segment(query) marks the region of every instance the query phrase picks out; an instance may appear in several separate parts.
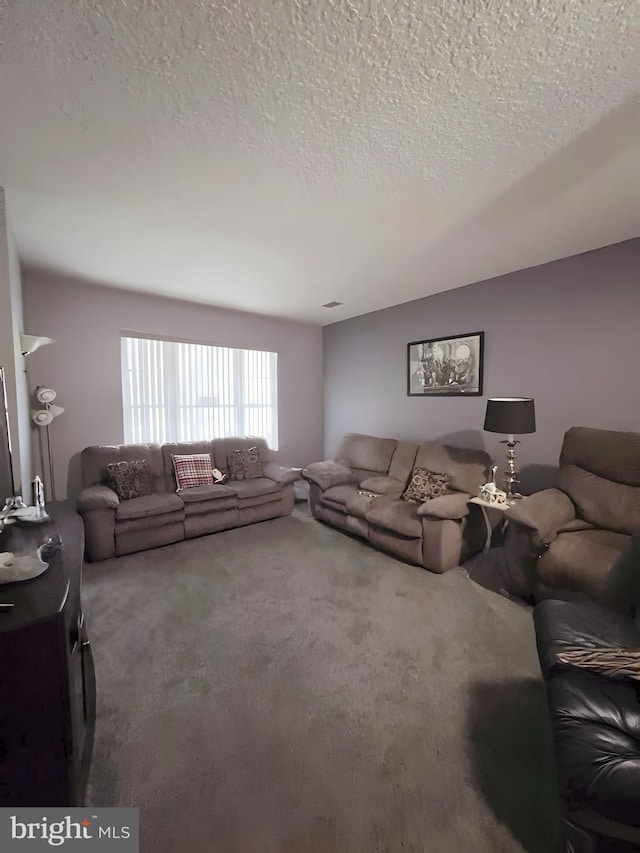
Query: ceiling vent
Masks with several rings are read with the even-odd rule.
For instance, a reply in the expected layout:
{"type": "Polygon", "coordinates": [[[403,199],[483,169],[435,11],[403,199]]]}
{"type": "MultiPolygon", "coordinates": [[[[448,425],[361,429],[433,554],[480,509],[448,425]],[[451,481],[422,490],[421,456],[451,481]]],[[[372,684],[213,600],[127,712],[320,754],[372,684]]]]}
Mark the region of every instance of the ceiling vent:
{"type": "Polygon", "coordinates": [[[329,308],[334,308],[343,304],[343,303],[336,301],[332,301],[323,305],[322,307],[329,308]]]}

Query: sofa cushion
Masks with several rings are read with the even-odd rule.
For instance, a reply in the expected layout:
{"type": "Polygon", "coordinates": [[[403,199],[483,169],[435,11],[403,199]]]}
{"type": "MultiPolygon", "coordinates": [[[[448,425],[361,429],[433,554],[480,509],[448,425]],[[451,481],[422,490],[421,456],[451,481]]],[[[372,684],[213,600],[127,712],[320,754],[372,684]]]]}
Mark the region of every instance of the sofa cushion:
{"type": "Polygon", "coordinates": [[[212,462],[210,454],[206,453],[195,453],[184,455],[172,455],[172,461],[174,468],[177,485],[178,490],[186,489],[213,484],[212,462]]]}
{"type": "Polygon", "coordinates": [[[227,469],[232,480],[237,481],[259,478],[263,476],[263,469],[257,446],[254,447],[232,451],[227,454],[227,469]]]}
{"type": "Polygon", "coordinates": [[[347,463],[348,467],[380,474],[387,474],[395,450],[398,444],[397,439],[381,438],[355,433],[350,433],[343,438],[335,458],[347,463]]]}
{"type": "Polygon", "coordinates": [[[370,477],[360,481],[360,487],[365,490],[381,495],[388,494],[399,496],[404,488],[404,483],[392,477],[370,477]]]}
{"type": "Polygon", "coordinates": [[[370,523],[384,528],[406,538],[421,538],[423,533],[422,522],[417,513],[417,508],[416,504],[398,499],[400,500],[375,500],[372,507],[365,515],[366,520],[370,523]]]}
{"type": "Polygon", "coordinates": [[[388,472],[388,477],[401,481],[404,488],[414,468],[415,459],[419,444],[411,442],[399,441],[392,457],[388,472]]]}
{"type": "Polygon", "coordinates": [[[273,494],[276,499],[281,491],[280,485],[269,478],[259,477],[233,482],[232,488],[240,500],[247,498],[253,498],[262,495],[273,494]]]}
{"type": "Polygon", "coordinates": [[[536,568],[540,580],[549,587],[567,590],[586,591],[595,601],[607,590],[607,577],[611,568],[631,542],[630,537],[610,530],[595,529],[560,533],[550,549],[537,561],[536,568]]]}
{"type": "Polygon", "coordinates": [[[395,499],[392,497],[386,497],[382,495],[375,495],[372,493],[366,493],[360,490],[357,490],[348,495],[346,502],[346,509],[349,514],[360,519],[364,519],[367,513],[372,507],[374,501],[388,499],[386,500],[395,499]]]}
{"type": "Polygon", "coordinates": [[[407,487],[401,496],[402,500],[419,504],[446,493],[449,485],[449,476],[446,474],[434,472],[421,467],[416,467],[409,483],[407,487]]]}
{"type": "Polygon", "coordinates": [[[244,497],[239,497],[237,500],[238,509],[243,511],[248,508],[262,506],[267,504],[280,502],[282,499],[282,490],[276,490],[275,492],[265,493],[255,495],[248,495],[244,497]]]}
{"type": "Polygon", "coordinates": [[[602,478],[571,463],[559,469],[557,480],[558,487],[568,495],[576,506],[578,516],[599,527],[631,535],[636,530],[640,530],[640,486],[627,485],[602,478]]]}
{"type": "Polygon", "coordinates": [[[560,600],[547,600],[535,605],[534,618],[539,656],[543,673],[548,676],[558,669],[559,654],[575,646],[583,648],[593,648],[605,646],[612,649],[638,646],[640,638],[634,628],[632,620],[622,617],[612,611],[592,602],[572,602],[560,600]]]}
{"type": "Polygon", "coordinates": [[[238,497],[234,495],[212,501],[199,501],[185,504],[185,516],[190,518],[200,515],[217,515],[232,510],[238,509],[238,497]]]}
{"type": "Polygon", "coordinates": [[[333,487],[356,482],[356,477],[349,467],[342,463],[330,460],[314,463],[304,468],[302,473],[305,478],[314,482],[324,491],[333,487]]]}
{"type": "Polygon", "coordinates": [[[215,463],[217,467],[229,474],[227,458],[229,454],[237,450],[247,450],[256,446],[261,463],[265,463],[273,460],[273,456],[272,452],[264,438],[253,436],[246,437],[230,437],[215,439],[212,442],[215,458],[215,463]]]}
{"type": "Polygon", "coordinates": [[[128,500],[150,494],[152,491],[150,469],[148,459],[128,460],[109,463],[107,469],[109,476],[109,485],[116,493],[120,500],[128,500]]]}
{"type": "Polygon", "coordinates": [[[116,537],[140,531],[161,530],[174,524],[179,523],[184,523],[185,515],[183,504],[182,509],[156,515],[149,515],[145,517],[122,519],[117,522],[115,529],[115,533],[116,537]]]}
{"type": "Polygon", "coordinates": [[[462,448],[440,444],[434,441],[421,443],[416,455],[415,466],[423,467],[435,472],[448,474],[451,489],[462,492],[467,492],[473,495],[478,494],[481,485],[487,482],[489,465],[491,465],[491,458],[485,451],[462,448]]]}
{"type": "Polygon", "coordinates": [[[237,495],[236,489],[225,485],[210,484],[181,490],[179,496],[186,503],[215,501],[222,499],[233,497],[237,495]]]}
{"type": "Polygon", "coordinates": [[[581,427],[572,427],[565,433],[560,458],[560,467],[575,465],[605,479],[633,486],[640,486],[640,433],[581,427]]]}
{"type": "Polygon", "coordinates": [[[320,498],[320,503],[329,506],[342,512],[346,512],[346,505],[351,496],[356,494],[358,489],[357,485],[353,484],[346,484],[342,485],[334,486],[325,491],[320,498]]]}
{"type": "Polygon", "coordinates": [[[107,445],[86,447],[81,454],[81,481],[83,487],[99,484],[108,484],[108,476],[107,465],[114,462],[147,459],[149,463],[153,491],[164,491],[164,470],[162,452],[159,444],[132,444],[130,445],[107,445]]]}
{"type": "Polygon", "coordinates": [[[362,483],[368,480],[379,477],[385,475],[379,475],[377,472],[369,470],[357,468],[352,469],[356,481],[362,489],[362,483]]]}
{"type": "Polygon", "coordinates": [[[181,511],[185,508],[183,502],[177,494],[171,493],[156,493],[125,501],[120,503],[116,511],[116,521],[143,518],[161,515],[165,513],[181,511]]]}

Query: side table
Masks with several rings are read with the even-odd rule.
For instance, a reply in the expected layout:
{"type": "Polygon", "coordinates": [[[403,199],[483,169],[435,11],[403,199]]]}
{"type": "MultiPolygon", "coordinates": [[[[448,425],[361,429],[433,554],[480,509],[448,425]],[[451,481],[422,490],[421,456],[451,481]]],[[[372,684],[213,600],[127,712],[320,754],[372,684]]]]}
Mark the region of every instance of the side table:
{"type": "Polygon", "coordinates": [[[478,497],[470,498],[468,503],[478,505],[482,511],[487,533],[485,544],[483,550],[469,560],[464,566],[471,580],[483,587],[508,598],[513,598],[510,571],[502,538],[509,521],[505,514],[512,504],[499,504],[486,502],[478,497]],[[501,518],[497,519],[494,514],[495,534],[490,515],[492,510],[500,514],[501,518]]]}
{"type": "MultiPolygon", "coordinates": [[[[484,548],[485,551],[490,548],[493,534],[493,528],[488,515],[488,510],[494,510],[498,512],[503,513],[513,505],[508,503],[502,504],[487,502],[478,497],[469,499],[468,503],[476,504],[481,508],[487,532],[487,536],[484,548]]],[[[508,524],[508,519],[504,518],[501,523],[500,528],[501,535],[503,534],[508,524]]]]}

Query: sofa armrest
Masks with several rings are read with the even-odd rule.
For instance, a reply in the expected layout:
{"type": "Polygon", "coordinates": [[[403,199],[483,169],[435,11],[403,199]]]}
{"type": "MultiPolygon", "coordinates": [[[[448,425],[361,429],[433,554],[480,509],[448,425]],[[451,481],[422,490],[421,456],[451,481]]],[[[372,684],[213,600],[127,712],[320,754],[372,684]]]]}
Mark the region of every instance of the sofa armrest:
{"type": "Polygon", "coordinates": [[[535,493],[527,498],[517,502],[505,511],[505,517],[510,521],[518,523],[528,529],[531,540],[536,549],[549,544],[557,537],[559,529],[576,518],[575,507],[570,498],[563,492],[558,489],[552,488],[535,493]]]}
{"type": "Polygon", "coordinates": [[[117,509],[120,502],[116,493],[110,488],[104,485],[94,485],[85,488],[81,491],[78,500],[78,509],[80,513],[102,509],[117,509]]]}
{"type": "Polygon", "coordinates": [[[461,492],[443,495],[433,498],[423,503],[418,507],[417,512],[419,516],[426,516],[443,519],[458,520],[466,517],[469,513],[468,502],[473,495],[461,492]]]}
{"type": "Polygon", "coordinates": [[[289,468],[281,466],[274,462],[270,461],[263,464],[263,472],[264,476],[273,480],[278,483],[283,484],[296,481],[301,478],[301,468],[289,468]]]}
{"type": "Polygon", "coordinates": [[[302,470],[302,477],[315,483],[324,491],[333,486],[350,484],[357,482],[357,478],[351,469],[340,463],[333,460],[327,460],[319,462],[313,463],[302,470]]]}
{"type": "Polygon", "coordinates": [[[115,556],[115,522],[116,510],[120,502],[116,493],[108,487],[103,485],[93,485],[82,490],[78,498],[78,511],[83,518],[85,533],[85,550],[88,557],[91,561],[99,561],[115,556]]]}
{"type": "Polygon", "coordinates": [[[367,478],[360,483],[360,487],[365,490],[382,495],[394,495],[399,496],[404,491],[405,485],[398,479],[391,477],[381,476],[379,477],[371,477],[367,478]]]}

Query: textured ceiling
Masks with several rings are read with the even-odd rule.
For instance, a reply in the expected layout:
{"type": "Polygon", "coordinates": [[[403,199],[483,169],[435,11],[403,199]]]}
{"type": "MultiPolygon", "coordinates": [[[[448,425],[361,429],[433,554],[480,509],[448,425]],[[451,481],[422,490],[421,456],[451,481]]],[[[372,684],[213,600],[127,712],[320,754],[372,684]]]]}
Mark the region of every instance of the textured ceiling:
{"type": "Polygon", "coordinates": [[[0,0],[0,182],[6,189],[11,221],[23,262],[93,281],[314,322],[327,323],[640,235],[640,4],[635,0],[258,0],[215,2],[185,0],[0,0]],[[333,309],[320,307],[333,299],[345,304],[333,309]]]}

